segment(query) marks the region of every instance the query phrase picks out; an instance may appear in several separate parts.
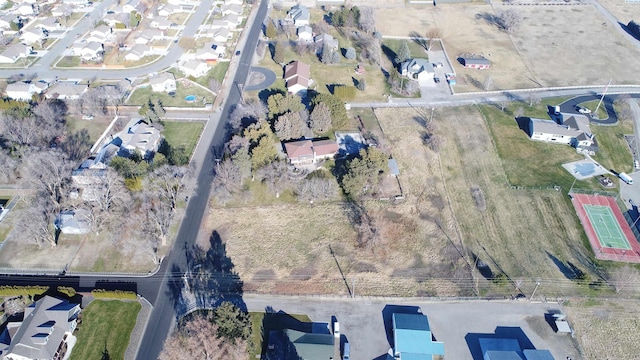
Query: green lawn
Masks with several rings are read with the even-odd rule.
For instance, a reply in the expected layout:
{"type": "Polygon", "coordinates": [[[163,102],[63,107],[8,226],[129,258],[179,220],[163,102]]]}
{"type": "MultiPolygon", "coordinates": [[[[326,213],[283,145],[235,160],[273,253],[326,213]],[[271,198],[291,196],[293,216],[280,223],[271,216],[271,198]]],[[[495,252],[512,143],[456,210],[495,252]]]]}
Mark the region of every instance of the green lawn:
{"type": "Polygon", "coordinates": [[[76,334],[78,341],[71,354],[71,360],[100,359],[108,358],[112,360],[122,359],[129,344],[130,336],[136,322],[137,315],[141,308],[139,302],[126,302],[114,300],[108,301],[94,300],[82,312],[82,322],[78,327],[76,334]],[[104,357],[105,348],[108,353],[108,357],[104,357]]]}
{"type": "Polygon", "coordinates": [[[175,149],[182,147],[184,147],[187,154],[191,155],[196,145],[200,135],[204,127],[204,123],[196,121],[187,122],[163,121],[164,129],[162,134],[171,147],[175,149]]]}
{"type": "MultiPolygon", "coordinates": [[[[566,192],[576,179],[564,169],[561,164],[568,162],[584,159],[582,155],[578,154],[573,147],[557,144],[553,144],[531,140],[526,132],[521,130],[512,114],[519,107],[525,107],[524,116],[548,119],[546,112],[546,104],[557,104],[554,100],[546,101],[532,109],[520,103],[511,104],[504,112],[494,106],[486,105],[480,106],[480,110],[487,122],[509,181],[511,185],[518,186],[534,187],[561,186],[566,192]]],[[[597,182],[593,180],[575,182],[575,187],[586,188],[597,187],[597,182]]]]}
{"type": "Polygon", "coordinates": [[[80,64],[80,57],[73,56],[64,56],[56,65],[56,67],[78,67],[80,64]]]}
{"type": "Polygon", "coordinates": [[[602,126],[590,125],[591,129],[596,136],[596,140],[600,149],[593,158],[607,169],[613,169],[617,171],[633,171],[633,159],[628,144],[624,138],[624,134],[633,134],[633,129],[631,123],[627,123],[614,126],[602,126]]]}
{"type": "MultiPolygon", "coordinates": [[[[414,58],[424,58],[424,59],[428,58],[427,54],[423,47],[414,41],[412,40],[389,39],[385,39],[382,41],[383,53],[386,56],[392,54],[387,54],[383,51],[385,46],[395,54],[397,54],[398,50],[400,46],[403,41],[407,41],[409,48],[411,57],[414,58]]],[[[395,61],[395,59],[388,59],[391,61],[395,61]]]]}
{"type": "MultiPolygon", "coordinates": [[[[580,104],[580,105],[589,109],[593,112],[594,116],[596,114],[595,111],[600,101],[598,100],[593,100],[580,104]]],[[[604,104],[603,102],[598,109],[597,118],[602,119],[604,119],[608,117],[604,104]]]]}
{"type": "Polygon", "coordinates": [[[286,324],[297,321],[306,322],[311,322],[311,319],[307,315],[287,314],[281,313],[269,314],[265,322],[265,312],[249,312],[252,326],[251,340],[250,359],[258,359],[267,346],[267,343],[263,343],[263,339],[268,341],[268,335],[271,330],[281,330],[286,328],[286,324]]]}
{"type": "Polygon", "coordinates": [[[66,120],[68,134],[72,134],[85,128],[89,132],[90,140],[93,142],[97,141],[109,124],[108,122],[100,122],[94,121],[82,120],[80,116],[69,116],[66,120]]]}
{"type": "Polygon", "coordinates": [[[169,107],[203,107],[205,103],[213,103],[214,95],[210,92],[192,84],[188,87],[186,87],[179,81],[177,81],[176,92],[175,96],[170,96],[164,92],[153,92],[150,86],[136,88],[127,103],[127,105],[141,105],[146,102],[148,98],[156,98],[161,100],[163,105],[169,107]],[[197,96],[197,100],[192,102],[185,101],[185,97],[189,95],[193,95],[197,96]]]}

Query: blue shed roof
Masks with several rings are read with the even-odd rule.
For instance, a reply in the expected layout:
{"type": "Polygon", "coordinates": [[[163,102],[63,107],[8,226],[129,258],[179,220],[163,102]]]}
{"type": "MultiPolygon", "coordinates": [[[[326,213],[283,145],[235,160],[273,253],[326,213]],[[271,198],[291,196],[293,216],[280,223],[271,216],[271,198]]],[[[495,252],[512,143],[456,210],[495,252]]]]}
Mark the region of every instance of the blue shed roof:
{"type": "Polygon", "coordinates": [[[429,359],[434,355],[444,355],[444,343],[433,341],[427,316],[420,314],[407,314],[395,313],[393,317],[395,353],[400,354],[402,359],[419,360],[429,359]]]}

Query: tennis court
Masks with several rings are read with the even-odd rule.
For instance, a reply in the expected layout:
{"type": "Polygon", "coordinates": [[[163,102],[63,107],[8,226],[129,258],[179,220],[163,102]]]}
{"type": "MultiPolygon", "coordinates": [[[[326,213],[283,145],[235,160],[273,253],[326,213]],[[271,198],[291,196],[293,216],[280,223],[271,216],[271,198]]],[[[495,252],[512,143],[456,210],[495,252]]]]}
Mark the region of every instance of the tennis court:
{"type": "Polygon", "coordinates": [[[602,247],[624,249],[630,250],[631,247],[617,221],[610,207],[606,206],[583,204],[583,206],[592,225],[596,233],[599,242],[602,247]]]}
{"type": "Polygon", "coordinates": [[[577,214],[582,224],[597,259],[628,262],[640,263],[640,245],[623,214],[614,197],[605,195],[577,193],[572,192],[570,195],[577,214]]]}

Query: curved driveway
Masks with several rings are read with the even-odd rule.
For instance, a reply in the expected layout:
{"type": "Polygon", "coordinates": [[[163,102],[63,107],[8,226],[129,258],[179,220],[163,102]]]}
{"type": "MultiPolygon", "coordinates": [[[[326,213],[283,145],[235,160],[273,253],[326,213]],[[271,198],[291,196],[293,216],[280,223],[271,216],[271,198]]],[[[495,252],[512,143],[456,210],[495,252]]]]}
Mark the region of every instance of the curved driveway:
{"type": "MultiPolygon", "coordinates": [[[[621,96],[632,97],[630,98],[640,99],[640,94],[614,94],[610,95],[606,95],[603,100],[602,106],[604,106],[608,116],[606,119],[596,119],[590,116],[589,117],[591,122],[600,125],[614,125],[617,123],[618,119],[613,106],[614,101],[621,96]]],[[[594,94],[592,95],[587,95],[575,97],[560,104],[560,108],[561,112],[579,114],[579,113],[575,108],[580,104],[591,101],[600,101],[601,95],[594,94]]]]}
{"type": "Polygon", "coordinates": [[[263,75],[265,79],[258,84],[249,85],[245,86],[244,91],[254,91],[261,90],[265,89],[274,83],[276,79],[276,74],[272,71],[268,69],[260,67],[252,67],[251,70],[252,73],[259,73],[263,75]]]}

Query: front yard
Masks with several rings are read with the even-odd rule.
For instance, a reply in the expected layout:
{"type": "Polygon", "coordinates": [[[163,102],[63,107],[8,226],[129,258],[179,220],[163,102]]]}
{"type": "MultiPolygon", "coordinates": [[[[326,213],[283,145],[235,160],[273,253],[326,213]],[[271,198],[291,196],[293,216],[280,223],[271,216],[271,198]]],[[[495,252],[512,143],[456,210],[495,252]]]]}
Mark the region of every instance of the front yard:
{"type": "Polygon", "coordinates": [[[185,148],[185,153],[191,156],[192,152],[193,152],[204,127],[204,123],[197,121],[187,122],[165,121],[163,122],[164,128],[162,134],[167,142],[169,143],[170,147],[175,149],[180,148],[185,148]]]}
{"type": "Polygon", "coordinates": [[[142,306],[137,302],[126,302],[114,300],[107,301],[103,300],[94,300],[81,312],[82,320],[76,333],[77,342],[71,353],[70,360],[101,359],[124,359],[124,355],[129,343],[131,334],[136,322],[137,315],[142,306]]]}

